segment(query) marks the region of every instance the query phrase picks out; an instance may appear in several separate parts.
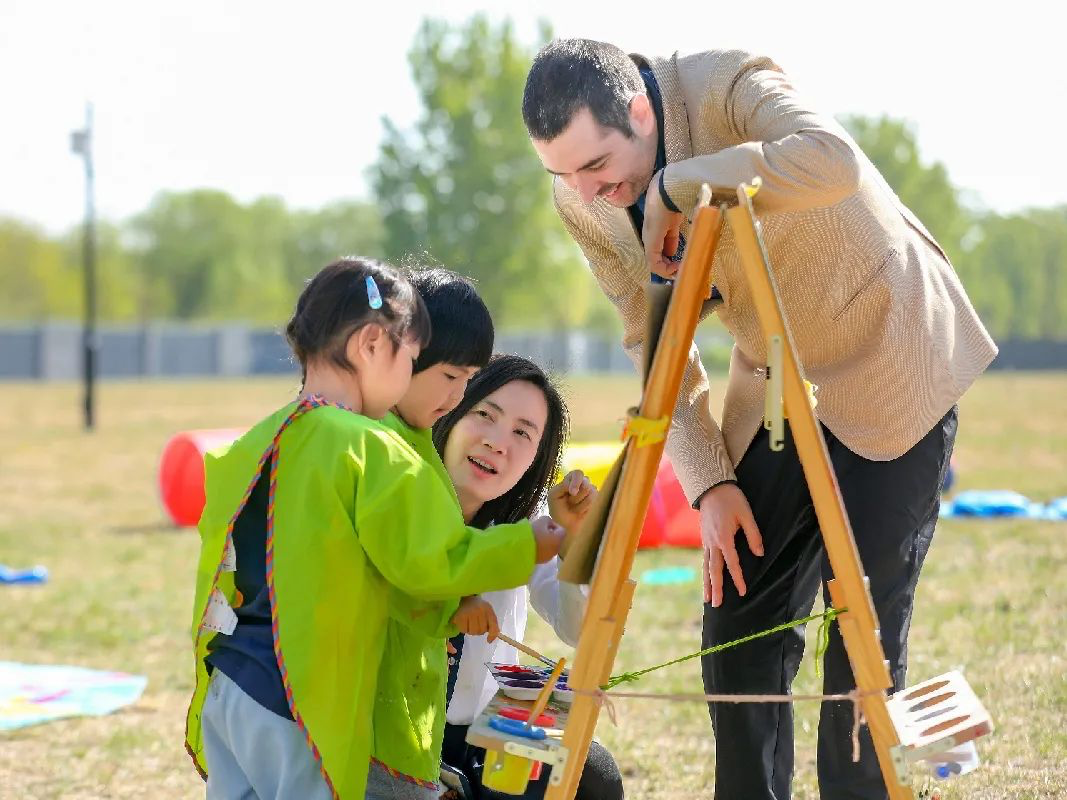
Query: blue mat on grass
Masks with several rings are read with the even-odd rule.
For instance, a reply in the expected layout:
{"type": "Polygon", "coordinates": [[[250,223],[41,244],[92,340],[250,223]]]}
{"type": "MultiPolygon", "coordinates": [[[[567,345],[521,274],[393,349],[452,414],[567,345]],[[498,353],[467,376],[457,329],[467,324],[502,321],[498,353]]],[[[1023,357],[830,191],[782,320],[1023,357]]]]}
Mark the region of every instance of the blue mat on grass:
{"type": "Polygon", "coordinates": [[[1008,490],[972,490],[959,493],[952,501],[942,501],[940,515],[944,518],[1013,518],[1047,520],[1067,520],[1067,498],[1059,498],[1046,504],[1035,502],[1017,492],[1008,490]]]}

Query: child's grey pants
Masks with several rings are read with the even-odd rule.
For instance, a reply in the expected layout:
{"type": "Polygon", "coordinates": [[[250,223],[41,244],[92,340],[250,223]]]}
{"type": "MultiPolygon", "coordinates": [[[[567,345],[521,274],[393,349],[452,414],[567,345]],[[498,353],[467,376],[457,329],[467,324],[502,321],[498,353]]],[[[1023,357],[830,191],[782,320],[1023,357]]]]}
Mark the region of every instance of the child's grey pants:
{"type": "Polygon", "coordinates": [[[206,761],[208,766],[207,800],[332,800],[332,795],[303,733],[295,723],[268,710],[247,695],[223,673],[217,669],[213,672],[202,712],[202,726],[206,761]]]}

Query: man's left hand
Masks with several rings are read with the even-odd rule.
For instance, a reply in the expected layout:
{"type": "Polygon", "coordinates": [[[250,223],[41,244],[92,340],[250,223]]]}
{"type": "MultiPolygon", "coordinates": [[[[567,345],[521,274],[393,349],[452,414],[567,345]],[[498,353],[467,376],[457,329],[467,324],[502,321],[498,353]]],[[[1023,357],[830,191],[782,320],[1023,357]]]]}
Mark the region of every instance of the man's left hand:
{"type": "Polygon", "coordinates": [[[642,238],[650,272],[667,279],[675,279],[680,264],[669,258],[677,252],[683,217],[681,213],[671,211],[665,206],[659,190],[659,172],[653,178],[646,192],[642,238]]]}

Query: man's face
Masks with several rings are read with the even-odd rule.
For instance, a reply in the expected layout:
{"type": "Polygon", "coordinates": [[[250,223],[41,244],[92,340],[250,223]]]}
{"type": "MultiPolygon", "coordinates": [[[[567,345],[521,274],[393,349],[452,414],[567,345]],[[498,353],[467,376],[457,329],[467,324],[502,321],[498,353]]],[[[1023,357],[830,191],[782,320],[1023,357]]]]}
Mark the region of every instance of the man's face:
{"type": "Polygon", "coordinates": [[[646,95],[638,95],[631,101],[630,122],[635,135],[630,139],[616,129],[599,126],[588,107],[581,108],[561,134],[551,141],[533,139],[532,143],[546,169],[561,178],[567,186],[580,194],[582,201],[588,204],[600,197],[613,206],[623,208],[630,206],[647,188],[652,176],[658,139],[655,117],[646,95]]]}
{"type": "Polygon", "coordinates": [[[438,363],[412,376],[409,388],[396,406],[396,410],[404,421],[413,428],[420,429],[430,428],[436,421],[456,407],[463,397],[468,381],[478,371],[478,367],[438,363]]]}

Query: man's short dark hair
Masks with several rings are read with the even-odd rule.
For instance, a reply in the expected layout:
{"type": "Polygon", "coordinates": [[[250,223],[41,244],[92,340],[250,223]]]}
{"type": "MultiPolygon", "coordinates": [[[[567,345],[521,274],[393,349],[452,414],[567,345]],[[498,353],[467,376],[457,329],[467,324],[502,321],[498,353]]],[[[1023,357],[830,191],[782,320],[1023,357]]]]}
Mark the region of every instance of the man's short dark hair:
{"type": "Polygon", "coordinates": [[[411,268],[406,276],[425,304],[433,329],[429,344],[422,349],[412,371],[416,374],[436,364],[444,363],[460,366],[481,368],[487,364],[493,352],[495,333],[490,313],[477,292],[472,281],[447,269],[436,267],[432,268],[411,268]]]}
{"type": "Polygon", "coordinates": [[[528,75],[523,97],[522,113],[529,134],[534,140],[551,141],[561,134],[581,108],[588,107],[598,125],[618,130],[630,139],[634,134],[629,118],[629,107],[633,97],[646,91],[644,82],[636,65],[624,51],[612,44],[584,39],[564,39],[551,42],[536,55],[528,75]]]}

